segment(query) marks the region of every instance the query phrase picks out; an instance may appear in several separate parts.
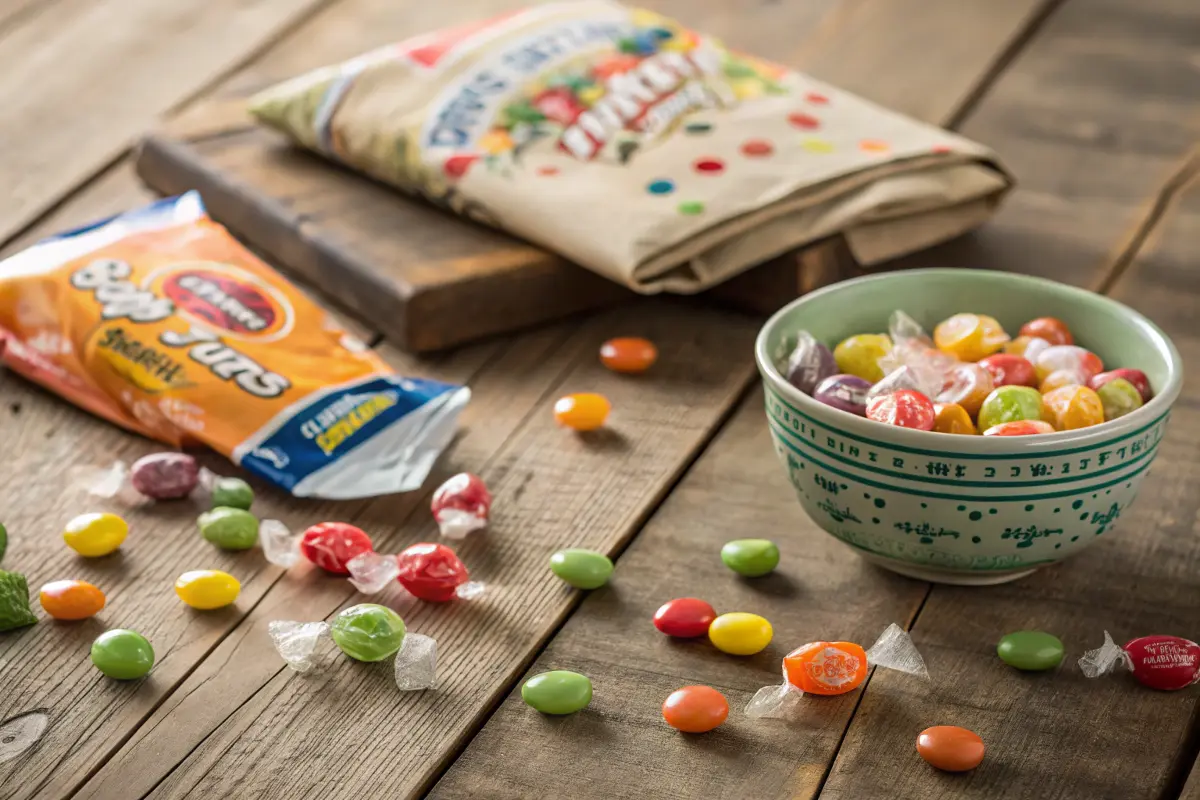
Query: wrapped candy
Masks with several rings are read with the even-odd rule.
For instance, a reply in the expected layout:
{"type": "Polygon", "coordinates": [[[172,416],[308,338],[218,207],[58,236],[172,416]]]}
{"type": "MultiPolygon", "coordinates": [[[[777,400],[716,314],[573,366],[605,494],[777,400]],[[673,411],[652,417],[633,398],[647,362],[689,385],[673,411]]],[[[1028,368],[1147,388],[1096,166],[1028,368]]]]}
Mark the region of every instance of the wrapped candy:
{"type": "Polygon", "coordinates": [[[299,534],[294,534],[279,520],[265,520],[260,524],[259,536],[264,555],[270,563],[288,569],[295,565],[302,556],[325,571],[337,575],[349,575],[348,562],[361,554],[373,552],[372,540],[365,532],[355,526],[340,522],[325,522],[309,527],[299,534]]]}
{"type": "Polygon", "coordinates": [[[891,624],[881,635],[872,647],[865,651],[859,645],[848,642],[812,642],[793,651],[784,657],[782,670],[784,680],[781,685],[764,687],[758,690],[745,709],[745,715],[754,718],[781,718],[787,716],[804,694],[837,695],[851,691],[863,683],[871,666],[886,668],[928,679],[929,675],[923,659],[906,631],[896,624],[891,624]]]}
{"type": "Polygon", "coordinates": [[[395,579],[410,593],[420,599],[432,602],[443,602],[456,598],[470,600],[482,594],[485,588],[482,583],[469,580],[469,570],[450,548],[440,544],[420,543],[407,548],[398,555],[386,555],[373,552],[362,553],[349,561],[347,567],[351,582],[357,590],[365,594],[372,594],[381,591],[395,579]]]}
{"type": "Polygon", "coordinates": [[[482,479],[470,473],[460,473],[447,480],[434,492],[431,502],[431,510],[442,536],[454,540],[464,539],[470,532],[487,527],[493,497],[482,479]]]}
{"type": "Polygon", "coordinates": [[[932,400],[939,394],[943,385],[942,373],[924,362],[902,366],[890,372],[881,380],[872,386],[866,395],[868,402],[877,397],[889,395],[899,391],[909,390],[919,392],[932,400]]]}
{"type": "Polygon", "coordinates": [[[1151,688],[1168,691],[1182,689],[1200,681],[1200,644],[1179,637],[1164,635],[1153,635],[1136,638],[1121,646],[1117,646],[1109,633],[1104,631],[1104,642],[1100,648],[1088,651],[1079,659],[1079,666],[1086,677],[1095,678],[1123,669],[1132,672],[1135,679],[1151,688]]]}
{"type": "Polygon", "coordinates": [[[210,491],[218,476],[200,466],[193,456],[182,452],[166,451],[143,456],[130,464],[118,461],[107,467],[81,467],[74,471],[74,479],[91,495],[108,499],[115,498],[131,506],[155,500],[183,499],[200,491],[210,491]]]}
{"type": "Polygon", "coordinates": [[[350,658],[366,662],[382,661],[395,655],[394,670],[397,687],[403,692],[436,688],[436,641],[430,637],[408,632],[401,617],[386,606],[368,603],[353,606],[342,611],[330,622],[270,621],[268,631],[276,650],[294,672],[307,673],[316,666],[318,645],[328,640],[350,658]]]}
{"type": "Polygon", "coordinates": [[[797,342],[788,359],[785,376],[788,382],[803,393],[811,395],[819,383],[837,372],[837,367],[832,351],[824,344],[818,341],[807,331],[802,330],[797,335],[797,342]]]}

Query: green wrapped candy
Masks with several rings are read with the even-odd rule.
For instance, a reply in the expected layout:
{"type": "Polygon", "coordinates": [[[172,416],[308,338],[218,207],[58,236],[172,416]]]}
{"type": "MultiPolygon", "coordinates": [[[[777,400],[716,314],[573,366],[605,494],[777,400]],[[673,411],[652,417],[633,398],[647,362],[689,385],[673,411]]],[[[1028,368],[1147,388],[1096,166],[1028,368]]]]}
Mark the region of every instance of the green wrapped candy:
{"type": "Polygon", "coordinates": [[[531,707],[542,713],[556,715],[570,714],[583,709],[590,703],[593,691],[591,682],[585,675],[565,670],[556,670],[536,675],[528,680],[521,688],[522,699],[531,707]]]}
{"type": "Polygon", "coordinates": [[[27,580],[23,574],[0,570],[0,632],[6,631],[35,624],[38,620],[31,611],[27,580]]]}
{"type": "Polygon", "coordinates": [[[733,571],[745,577],[759,577],[769,574],[777,567],[780,559],[780,551],[773,542],[763,539],[741,539],[728,542],[722,547],[721,556],[723,563],[733,571]]]}
{"type": "Polygon", "coordinates": [[[376,662],[384,659],[399,651],[407,632],[402,618],[391,609],[381,605],[368,603],[354,606],[343,611],[335,618],[330,628],[330,634],[337,645],[348,657],[365,662],[376,662]]]}
{"type": "Polygon", "coordinates": [[[102,634],[93,643],[91,649],[91,661],[102,673],[111,678],[119,680],[133,680],[145,676],[153,667],[155,656],[152,646],[147,639],[135,631],[124,629],[113,629],[102,634]]]}
{"type": "Polygon", "coordinates": [[[608,581],[614,569],[613,562],[604,554],[590,550],[574,548],[558,551],[551,556],[551,569],[555,575],[576,588],[588,590],[599,588],[608,581]]]}
{"type": "Polygon", "coordinates": [[[206,540],[223,549],[234,550],[243,550],[251,548],[258,542],[259,520],[244,509],[228,507],[218,507],[199,516],[198,523],[202,535],[206,540]]]}
{"type": "Polygon", "coordinates": [[[215,481],[212,491],[212,508],[224,507],[247,510],[251,508],[254,498],[254,491],[247,482],[239,478],[233,477],[222,477],[215,481]]]}
{"type": "Polygon", "coordinates": [[[1042,396],[1038,390],[1027,386],[1007,385],[994,389],[984,400],[978,415],[978,429],[982,432],[1002,423],[1025,420],[1043,420],[1045,412],[1042,396]]]}

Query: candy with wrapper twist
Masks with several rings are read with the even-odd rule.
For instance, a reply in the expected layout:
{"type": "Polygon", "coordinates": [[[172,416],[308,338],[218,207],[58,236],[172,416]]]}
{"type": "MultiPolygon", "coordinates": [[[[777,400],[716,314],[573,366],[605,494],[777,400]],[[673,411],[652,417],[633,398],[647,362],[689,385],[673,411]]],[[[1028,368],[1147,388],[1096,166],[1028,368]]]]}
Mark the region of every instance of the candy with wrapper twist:
{"type": "Polygon", "coordinates": [[[811,395],[820,382],[837,372],[837,367],[832,353],[826,345],[818,341],[807,331],[800,331],[797,335],[797,341],[788,359],[785,374],[786,380],[800,391],[811,395]]]}
{"type": "Polygon", "coordinates": [[[470,600],[480,596],[485,590],[484,584],[469,580],[469,571],[452,549],[441,544],[419,543],[403,550],[399,555],[382,554],[371,551],[361,553],[346,564],[350,582],[363,594],[373,594],[381,591],[393,581],[398,581],[413,597],[432,602],[443,602],[456,598],[470,600]]]}
{"type": "Polygon", "coordinates": [[[1153,635],[1136,638],[1119,647],[1106,630],[1101,648],[1088,651],[1079,659],[1079,665],[1086,678],[1096,678],[1119,670],[1130,670],[1136,680],[1148,687],[1161,690],[1179,690],[1200,682],[1200,644],[1179,637],[1164,635],[1153,635]]]}
{"type": "Polygon", "coordinates": [[[182,452],[164,451],[143,456],[130,464],[118,461],[107,467],[79,467],[73,470],[76,481],[91,495],[108,499],[115,498],[131,505],[157,500],[171,500],[189,497],[198,489],[208,490],[218,476],[201,467],[193,456],[182,452]]]}
{"type": "Polygon", "coordinates": [[[473,531],[487,527],[492,497],[481,477],[468,473],[460,473],[447,480],[434,492],[431,502],[431,510],[442,536],[454,540],[461,540],[473,531]]]}
{"type": "Polygon", "coordinates": [[[861,646],[848,642],[811,642],[789,653],[783,660],[783,681],[781,685],[764,687],[758,690],[745,709],[745,715],[754,718],[784,718],[804,694],[837,695],[851,691],[863,683],[871,666],[895,670],[928,679],[929,675],[924,661],[907,632],[897,624],[891,624],[871,648],[864,651],[861,646]]]}
{"type": "Polygon", "coordinates": [[[289,570],[302,557],[329,573],[339,575],[349,575],[348,562],[361,554],[373,552],[371,539],[365,532],[355,526],[340,522],[324,522],[311,526],[298,534],[293,534],[289,528],[278,520],[263,520],[259,527],[259,536],[265,557],[271,563],[289,570]]]}

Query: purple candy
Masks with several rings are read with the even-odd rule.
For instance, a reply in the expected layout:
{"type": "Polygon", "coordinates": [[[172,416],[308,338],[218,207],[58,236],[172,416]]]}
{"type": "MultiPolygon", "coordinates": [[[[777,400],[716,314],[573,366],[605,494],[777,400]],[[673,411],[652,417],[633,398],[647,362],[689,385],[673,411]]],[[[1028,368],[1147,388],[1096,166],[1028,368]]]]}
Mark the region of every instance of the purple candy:
{"type": "Polygon", "coordinates": [[[818,401],[837,409],[861,416],[866,415],[867,394],[872,384],[863,378],[846,374],[837,374],[824,379],[816,388],[812,397],[818,401]]]}
{"type": "Polygon", "coordinates": [[[199,481],[199,465],[191,455],[175,452],[161,452],[142,457],[135,462],[130,469],[130,480],[134,488],[143,495],[160,500],[181,498],[189,495],[196,487],[199,481]]]}
{"type": "Polygon", "coordinates": [[[819,383],[836,372],[836,364],[832,353],[827,346],[819,342],[808,331],[800,331],[797,338],[797,343],[789,357],[786,372],[786,380],[800,391],[811,395],[819,383]]]}

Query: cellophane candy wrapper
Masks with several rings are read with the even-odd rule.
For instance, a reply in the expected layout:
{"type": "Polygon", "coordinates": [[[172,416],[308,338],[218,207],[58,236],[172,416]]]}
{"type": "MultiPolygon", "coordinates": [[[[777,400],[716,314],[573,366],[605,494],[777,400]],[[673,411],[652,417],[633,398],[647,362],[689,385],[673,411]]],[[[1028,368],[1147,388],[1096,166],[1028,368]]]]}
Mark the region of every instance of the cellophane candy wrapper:
{"type": "Polygon", "coordinates": [[[100,417],[176,448],[200,442],[222,453],[235,463],[298,496],[341,499],[417,489],[454,432],[458,415],[470,397],[465,387],[397,375],[379,356],[346,332],[327,313],[208,218],[198,194],[191,192],[41,242],[0,262],[0,353],[6,366],[100,417]]]}
{"type": "Polygon", "coordinates": [[[698,293],[766,259],[839,233],[862,264],[877,263],[963,233],[988,218],[1011,183],[994,153],[979,144],[880,107],[785,67],[729,49],[717,39],[654,12],[600,0],[544,4],[394,44],[274,86],[252,98],[252,114],[317,153],[478,221],[509,231],[640,292],[698,293]]]}
{"type": "Polygon", "coordinates": [[[159,452],[138,459],[131,464],[119,460],[108,466],[75,465],[70,472],[74,482],[92,496],[108,499],[116,499],[127,504],[134,505],[151,502],[189,498],[207,501],[220,476],[199,465],[194,456],[179,452],[159,452]]]}
{"type": "Polygon", "coordinates": [[[460,473],[445,481],[434,493],[431,499],[431,510],[442,536],[454,540],[464,539],[471,532],[485,528],[488,523],[492,501],[491,494],[481,477],[468,473],[460,473]]]}
{"type": "Polygon", "coordinates": [[[789,383],[802,392],[811,395],[819,383],[837,372],[837,366],[833,355],[828,346],[818,341],[808,331],[802,330],[797,335],[797,341],[788,358],[785,369],[785,376],[789,383]]]}
{"type": "Polygon", "coordinates": [[[390,586],[395,581],[399,581],[408,592],[421,599],[443,601],[456,597],[461,600],[473,600],[484,594],[486,586],[483,582],[469,580],[469,573],[455,555],[453,565],[445,571],[454,587],[444,595],[435,592],[432,596],[410,580],[406,583],[402,575],[400,556],[371,552],[359,555],[348,562],[349,582],[362,594],[375,594],[390,586]]]}
{"type": "Polygon", "coordinates": [[[1132,672],[1135,679],[1151,688],[1170,691],[1186,688],[1200,681],[1200,645],[1192,641],[1173,636],[1157,635],[1136,638],[1122,646],[1116,645],[1109,632],[1105,630],[1103,643],[1099,648],[1087,651],[1079,660],[1079,665],[1086,678],[1096,678],[1121,670],[1132,672]]]}

